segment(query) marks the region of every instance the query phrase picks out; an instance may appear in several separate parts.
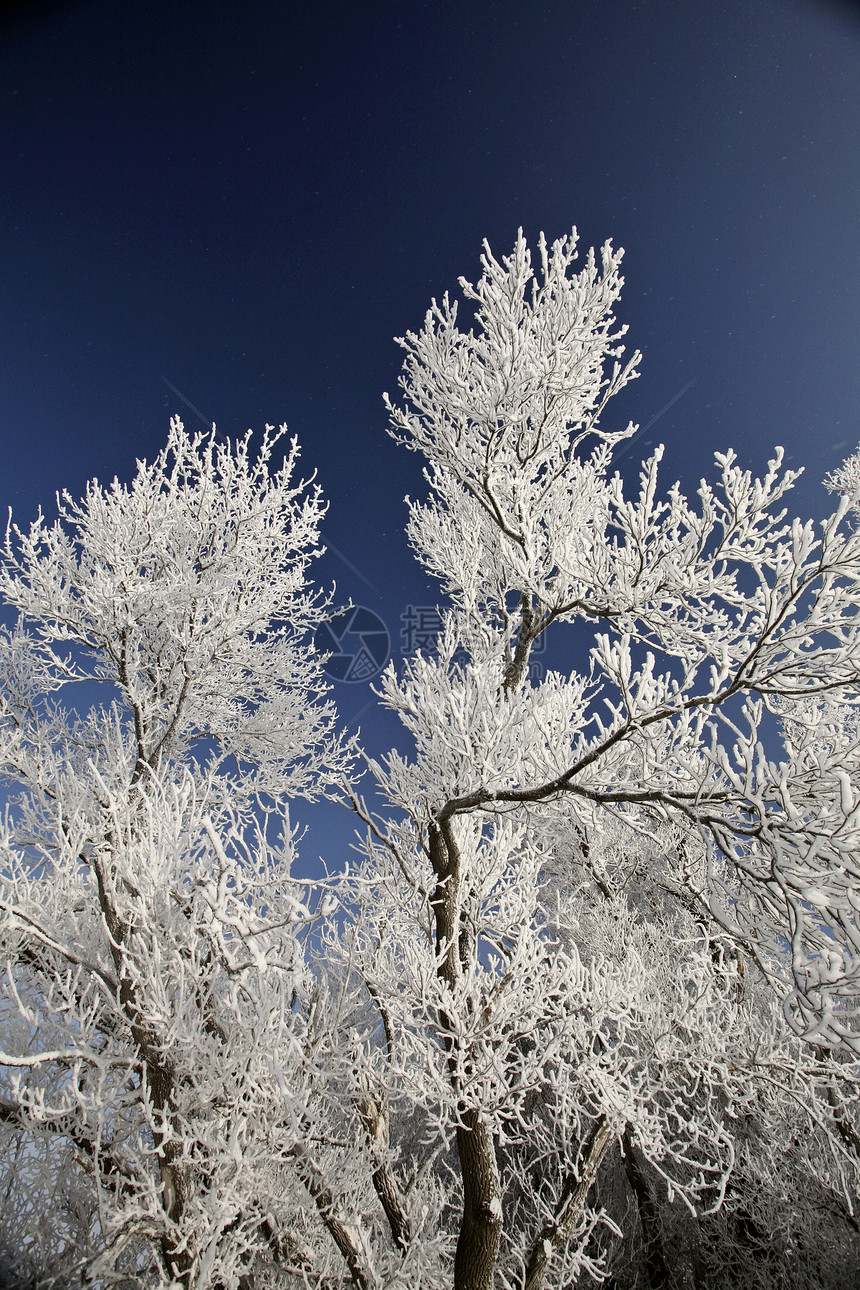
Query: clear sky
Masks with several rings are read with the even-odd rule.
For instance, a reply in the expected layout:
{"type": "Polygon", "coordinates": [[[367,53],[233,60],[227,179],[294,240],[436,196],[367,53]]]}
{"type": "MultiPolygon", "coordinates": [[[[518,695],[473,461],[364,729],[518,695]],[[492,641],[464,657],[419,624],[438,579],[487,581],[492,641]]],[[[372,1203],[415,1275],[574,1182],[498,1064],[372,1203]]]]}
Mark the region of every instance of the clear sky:
{"type": "MultiPolygon", "coordinates": [[[[799,514],[822,514],[829,504],[819,480],[860,441],[860,23],[852,6],[821,0],[452,0],[326,4],[99,0],[20,7],[0,31],[0,500],[23,524],[63,486],[78,494],[90,476],[129,478],[136,458],[157,452],[174,411],[191,427],[215,421],[223,434],[287,420],[330,500],[321,577],[383,620],[397,658],[408,607],[432,606],[436,597],[405,545],[403,494],[421,492],[420,462],[387,439],[381,393],[395,388],[401,357],[391,337],[419,326],[430,298],[477,274],[481,240],[506,253],[520,224],[531,239],[579,228],[584,248],[610,238],[627,249],[621,315],[643,356],[642,372],[613,416],[645,425],[669,405],[624,460],[633,473],[646,446],[665,441],[664,478],[694,488],[716,449],[737,448],[744,464],[760,471],[775,443],[808,472],[795,497],[799,514]]],[[[345,720],[359,720],[374,753],[393,743],[397,730],[377,714],[367,680],[334,687],[345,720]]],[[[338,849],[349,828],[327,823],[316,850],[338,849]]]]}

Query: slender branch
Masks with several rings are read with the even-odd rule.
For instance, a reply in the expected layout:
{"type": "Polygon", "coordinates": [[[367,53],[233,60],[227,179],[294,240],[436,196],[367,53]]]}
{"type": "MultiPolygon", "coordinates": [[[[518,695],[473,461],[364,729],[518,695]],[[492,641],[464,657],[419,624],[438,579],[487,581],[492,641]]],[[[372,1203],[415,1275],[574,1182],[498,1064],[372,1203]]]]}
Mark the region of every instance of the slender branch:
{"type": "Polygon", "coordinates": [[[594,1126],[584,1146],[584,1161],[579,1169],[568,1172],[552,1221],[543,1228],[534,1242],[527,1263],[523,1283],[523,1290],[541,1290],[546,1269],[551,1258],[573,1232],[585,1206],[587,1197],[601,1164],[614,1136],[605,1118],[601,1116],[594,1126]]]}
{"type": "Polygon", "coordinates": [[[354,1285],[360,1290],[374,1290],[374,1283],[363,1262],[360,1237],[357,1231],[346,1219],[340,1211],[331,1189],[321,1170],[311,1159],[303,1145],[297,1142],[288,1153],[295,1159],[301,1180],[314,1201],[323,1222],[344,1258],[354,1285]]]}

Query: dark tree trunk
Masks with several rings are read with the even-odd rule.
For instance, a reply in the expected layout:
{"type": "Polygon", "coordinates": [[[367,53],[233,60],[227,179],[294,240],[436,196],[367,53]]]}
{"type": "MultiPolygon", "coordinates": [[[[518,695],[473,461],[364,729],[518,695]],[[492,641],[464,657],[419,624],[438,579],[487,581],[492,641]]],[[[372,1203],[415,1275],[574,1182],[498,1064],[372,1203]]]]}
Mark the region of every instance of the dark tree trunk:
{"type": "MultiPolygon", "coordinates": [[[[454,1290],[492,1290],[502,1228],[501,1183],[492,1132],[475,1108],[459,1104],[456,1140],[463,1190],[463,1211],[455,1258],[454,1290]]],[[[437,881],[432,903],[435,921],[437,945],[440,955],[437,971],[452,991],[456,989],[462,973],[470,971],[474,954],[473,933],[462,918],[460,853],[449,817],[430,827],[430,855],[437,881]]],[[[460,1076],[455,1051],[458,1029],[451,1018],[440,1012],[440,1027],[447,1052],[452,1088],[456,1095],[460,1090],[460,1076]]]]}
{"type": "Polygon", "coordinates": [[[474,1109],[463,1113],[463,1123],[457,1130],[457,1145],[463,1183],[464,1207],[455,1260],[455,1290],[491,1290],[499,1249],[502,1221],[500,1177],[492,1137],[486,1125],[482,1123],[474,1109]]]}
{"type": "Polygon", "coordinates": [[[669,1283],[659,1210],[635,1149],[628,1125],[622,1136],[622,1157],[627,1177],[636,1200],[642,1230],[645,1266],[644,1271],[649,1290],[663,1290],[669,1283]]]}

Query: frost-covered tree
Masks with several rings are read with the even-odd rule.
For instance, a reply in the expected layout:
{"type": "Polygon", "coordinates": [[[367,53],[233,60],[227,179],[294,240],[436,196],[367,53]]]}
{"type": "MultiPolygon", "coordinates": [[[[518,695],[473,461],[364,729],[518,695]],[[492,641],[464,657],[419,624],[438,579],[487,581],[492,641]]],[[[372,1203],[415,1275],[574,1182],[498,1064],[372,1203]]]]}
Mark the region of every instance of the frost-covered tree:
{"type": "MultiPolygon", "coordinates": [[[[267,431],[258,454],[172,428],[167,450],[128,487],[92,484],[80,505],[64,498],[58,523],[8,533],[0,589],[20,620],[3,634],[0,762],[9,802],[0,837],[0,932],[6,965],[0,1000],[0,1121],[45,1194],[67,1198],[44,1257],[107,1284],[394,1290],[564,1290],[612,1276],[616,1286],[822,1285],[821,1236],[850,1263],[860,1143],[857,696],[860,539],[846,518],[857,500],[849,470],[832,483],[848,493],[821,527],[787,521],[784,500],[796,477],[775,457],[758,481],[727,451],[693,502],[676,485],[658,494],[659,452],[642,466],[639,493],[628,498],[612,453],[636,428],[604,426],[606,404],[637,374],[614,318],[621,254],[608,245],[575,273],[576,234],[530,254],[523,236],[501,262],[486,248],[479,283],[460,282],[473,318],[467,331],[447,297],[404,339],[403,406],[389,402],[394,437],[425,456],[428,500],[410,503],[409,540],[449,601],[436,648],[384,673],[379,696],[402,720],[410,745],[370,764],[376,801],[344,785],[361,823],[360,859],[315,886],[292,880],[288,797],[332,792],[350,765],[305,637],[327,608],[306,583],[323,507],[316,490],[292,481],[296,448],[273,470],[277,434],[267,431]],[[536,641],[577,622],[583,656],[536,679],[529,665],[536,641]]],[[[20,1203],[0,1212],[0,1236],[27,1221],[20,1203]]]]}
{"type": "Polygon", "coordinates": [[[311,917],[303,889],[289,878],[294,836],[284,807],[288,795],[327,793],[349,763],[308,634],[328,605],[307,583],[325,506],[315,485],[295,478],[298,447],[292,440],[279,464],[275,456],[285,433],[268,428],[254,452],[250,435],[231,447],[212,435],[192,437],[174,420],[165,450],[152,463],[140,462],[132,485],[90,483],[83,501],[60,498],[58,521],[7,530],[0,589],[19,620],[0,635],[0,767],[8,803],[0,830],[0,940],[3,952],[0,1112],[7,1134],[18,1135],[29,1190],[7,1194],[3,1220],[8,1231],[15,1207],[57,1194],[62,1170],[92,1205],[84,1222],[55,1224],[77,1247],[52,1252],[105,1286],[122,1274],[158,1284],[230,1285],[259,1258],[302,1265],[296,1189],[336,1227],[307,1149],[314,1103],[302,1005],[311,989],[300,941],[311,917]],[[42,1193],[32,1179],[42,1167],[42,1193]]]}
{"type": "MultiPolygon", "coordinates": [[[[850,1126],[860,1044],[857,827],[860,816],[860,773],[854,740],[823,741],[797,720],[777,752],[764,715],[815,707],[824,696],[852,705],[860,672],[860,539],[844,522],[848,500],[820,527],[786,519],[784,500],[795,479],[778,450],[761,480],[741,469],[732,451],[717,455],[717,483],[702,482],[696,499],[658,490],[659,450],[645,463],[633,498],[612,468],[613,449],[636,427],[604,428],[608,400],[635,376],[639,355],[625,361],[614,315],[621,255],[608,244],[575,273],[576,235],[540,247],[536,271],[524,238],[499,262],[486,246],[479,283],[460,282],[473,319],[465,331],[448,296],[428,311],[422,331],[404,336],[403,406],[387,400],[395,438],[425,456],[429,499],[410,503],[409,538],[450,602],[436,651],[386,671],[379,692],[410,734],[414,748],[371,765],[389,813],[353,803],[367,825],[366,861],[341,889],[359,916],[344,964],[379,1007],[387,1051],[374,1067],[379,1106],[394,1090],[424,1107],[424,1139],[451,1173],[449,1229],[457,1240],[452,1275],[457,1290],[570,1285],[587,1273],[609,1212],[589,1199],[602,1164],[620,1140],[629,1177],[656,1180],[698,1212],[721,1207],[738,1162],[739,1125],[766,1119],[757,1107],[786,1099],[823,1144],[809,1169],[850,1208],[856,1143],[850,1126]],[[538,637],[564,622],[592,624],[593,640],[585,665],[530,680],[529,657],[538,637]],[[566,851],[590,877],[568,898],[552,876],[566,851]],[[637,900],[609,877],[618,850],[635,854],[637,900]]],[[[633,1187],[644,1231],[649,1210],[643,1187],[633,1187]]]]}

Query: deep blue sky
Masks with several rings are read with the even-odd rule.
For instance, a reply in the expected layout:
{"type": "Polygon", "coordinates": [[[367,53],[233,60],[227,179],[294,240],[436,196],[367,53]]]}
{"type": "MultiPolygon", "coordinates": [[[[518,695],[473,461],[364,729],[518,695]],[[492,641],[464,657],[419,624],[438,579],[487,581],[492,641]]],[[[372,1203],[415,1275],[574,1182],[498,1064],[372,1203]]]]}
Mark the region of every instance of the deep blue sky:
{"type": "MultiPolygon", "coordinates": [[[[799,513],[822,513],[828,504],[819,482],[860,440],[860,25],[851,6],[814,0],[513,0],[309,5],[221,0],[121,5],[104,1],[26,7],[3,29],[0,62],[0,499],[24,523],[63,486],[78,494],[90,476],[129,478],[136,458],[157,452],[172,412],[202,424],[171,386],[225,434],[287,420],[331,502],[325,535],[349,564],[331,550],[318,572],[382,617],[397,642],[404,607],[436,599],[405,546],[403,495],[420,491],[420,462],[387,439],[381,391],[394,389],[401,359],[391,337],[419,326],[430,297],[477,273],[481,240],[508,251],[520,226],[555,238],[577,224],[585,247],[610,237],[627,250],[621,315],[644,356],[641,375],[614,416],[646,423],[694,380],[640,443],[665,441],[664,479],[694,486],[718,449],[735,446],[745,464],[760,470],[775,442],[809,472],[795,499],[799,513]]],[[[375,753],[396,734],[370,707],[360,719],[375,753]]],[[[372,698],[367,684],[335,687],[347,720],[372,698]]]]}

